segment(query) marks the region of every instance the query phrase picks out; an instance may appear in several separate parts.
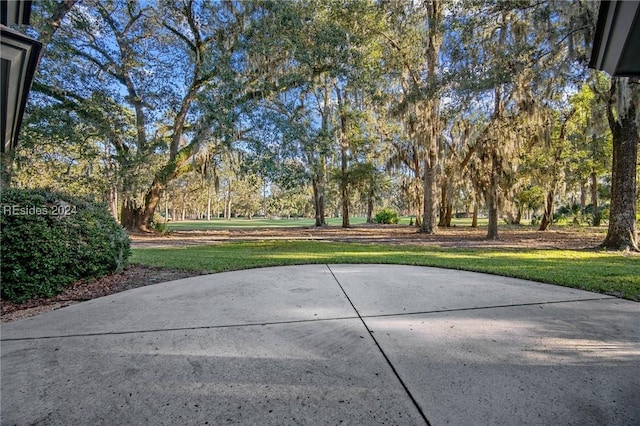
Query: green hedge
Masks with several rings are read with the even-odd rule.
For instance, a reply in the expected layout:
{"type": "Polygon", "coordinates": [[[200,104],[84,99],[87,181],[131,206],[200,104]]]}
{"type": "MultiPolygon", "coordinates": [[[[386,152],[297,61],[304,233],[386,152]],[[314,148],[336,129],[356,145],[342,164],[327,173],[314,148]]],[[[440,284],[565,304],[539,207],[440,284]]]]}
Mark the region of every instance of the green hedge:
{"type": "Polygon", "coordinates": [[[374,218],[374,223],[387,224],[396,224],[399,222],[399,218],[398,213],[392,210],[388,209],[384,209],[377,213],[374,218]]]}
{"type": "Polygon", "coordinates": [[[45,190],[4,189],[0,194],[0,224],[1,294],[3,299],[21,302],[40,297],[50,297],[61,292],[68,285],[80,279],[99,277],[120,270],[125,267],[130,253],[130,242],[127,234],[109,213],[106,206],[83,199],[45,190]]]}

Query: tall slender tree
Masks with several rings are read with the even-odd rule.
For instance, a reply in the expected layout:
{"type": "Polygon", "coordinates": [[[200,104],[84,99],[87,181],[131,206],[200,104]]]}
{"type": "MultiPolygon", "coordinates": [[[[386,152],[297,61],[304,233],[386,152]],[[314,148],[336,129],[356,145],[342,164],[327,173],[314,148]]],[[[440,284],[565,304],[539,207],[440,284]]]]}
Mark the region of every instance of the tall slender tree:
{"type": "Polygon", "coordinates": [[[431,234],[437,232],[437,172],[439,165],[439,136],[442,128],[440,114],[440,75],[439,64],[443,33],[442,21],[444,12],[444,3],[438,0],[428,0],[419,6],[413,3],[403,2],[391,2],[388,7],[387,16],[389,30],[382,33],[389,47],[389,54],[398,68],[396,72],[401,82],[402,98],[395,110],[405,119],[410,137],[415,138],[414,144],[417,148],[415,155],[420,163],[422,186],[420,232],[431,234]]]}

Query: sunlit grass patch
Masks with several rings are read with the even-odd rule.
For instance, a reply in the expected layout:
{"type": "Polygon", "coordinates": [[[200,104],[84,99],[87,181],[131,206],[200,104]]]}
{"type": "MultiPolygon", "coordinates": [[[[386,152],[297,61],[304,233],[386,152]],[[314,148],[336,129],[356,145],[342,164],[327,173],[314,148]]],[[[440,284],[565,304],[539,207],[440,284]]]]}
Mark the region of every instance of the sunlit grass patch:
{"type": "Polygon", "coordinates": [[[316,241],[280,241],[234,242],[212,245],[169,248],[134,249],[131,262],[140,264],[210,272],[218,272],[270,266],[329,263],[354,263],[401,264],[437,267],[481,272],[554,284],[608,294],[613,294],[635,300],[640,300],[640,257],[614,252],[580,250],[494,249],[469,248],[463,249],[450,249],[401,245],[369,244],[316,241]]]}

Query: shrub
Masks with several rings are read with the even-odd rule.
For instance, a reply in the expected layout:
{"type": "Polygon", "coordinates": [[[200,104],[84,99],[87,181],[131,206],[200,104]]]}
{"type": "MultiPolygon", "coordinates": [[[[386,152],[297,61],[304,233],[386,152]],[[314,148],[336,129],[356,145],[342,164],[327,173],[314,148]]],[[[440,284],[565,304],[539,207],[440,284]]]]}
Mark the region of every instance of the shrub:
{"type": "Polygon", "coordinates": [[[580,205],[574,203],[569,205],[561,206],[555,213],[553,217],[553,223],[560,225],[565,225],[570,222],[577,226],[583,222],[583,213],[580,205]]]}
{"type": "Polygon", "coordinates": [[[540,215],[535,214],[533,214],[530,221],[531,225],[536,226],[540,224],[541,220],[542,219],[540,215]]]}
{"type": "Polygon", "coordinates": [[[1,292],[2,298],[18,302],[40,297],[50,297],[60,292],[68,285],[80,279],[98,277],[120,270],[125,266],[130,253],[130,242],[127,234],[109,213],[106,206],[83,199],[45,190],[4,189],[0,194],[1,277],[2,283],[1,292]]]}
{"type": "MultiPolygon", "coordinates": [[[[589,226],[594,226],[596,223],[594,212],[594,208],[592,204],[588,204],[583,211],[583,213],[585,220],[589,226]]],[[[605,204],[598,207],[599,221],[598,226],[603,225],[601,224],[609,219],[609,206],[605,204]]]]}
{"type": "Polygon", "coordinates": [[[155,232],[160,234],[164,234],[168,231],[168,227],[167,225],[168,221],[166,220],[161,216],[155,213],[152,221],[150,225],[151,225],[151,229],[155,232]]]}
{"type": "Polygon", "coordinates": [[[374,223],[387,224],[397,224],[399,220],[399,216],[395,211],[388,209],[384,209],[376,214],[374,218],[374,223]]]}

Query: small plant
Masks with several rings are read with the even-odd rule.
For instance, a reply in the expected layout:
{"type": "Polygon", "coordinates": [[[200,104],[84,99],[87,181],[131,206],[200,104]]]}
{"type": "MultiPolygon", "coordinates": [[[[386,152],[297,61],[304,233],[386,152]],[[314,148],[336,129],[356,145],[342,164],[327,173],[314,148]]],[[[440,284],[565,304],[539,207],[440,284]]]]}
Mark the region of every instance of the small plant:
{"type": "Polygon", "coordinates": [[[167,223],[169,221],[165,220],[161,215],[155,214],[152,221],[151,222],[151,229],[155,232],[160,234],[164,234],[168,231],[167,223]]]}
{"type": "Polygon", "coordinates": [[[569,205],[561,206],[555,213],[553,217],[553,223],[560,225],[566,225],[570,223],[576,225],[580,225],[583,221],[583,213],[580,205],[574,203],[569,205]]]}
{"type": "Polygon", "coordinates": [[[600,226],[604,222],[606,222],[609,218],[609,206],[605,204],[606,205],[599,206],[597,210],[597,214],[594,214],[594,208],[592,204],[589,204],[583,211],[583,215],[587,224],[590,226],[600,226]]]}
{"type": "Polygon", "coordinates": [[[533,214],[535,215],[532,215],[530,222],[532,226],[536,226],[540,224],[541,218],[541,216],[539,215],[533,214]]]}
{"type": "Polygon", "coordinates": [[[34,298],[54,296],[70,284],[78,280],[102,276],[123,269],[130,254],[130,242],[127,234],[111,215],[105,205],[55,192],[43,190],[5,189],[0,193],[0,232],[2,244],[0,250],[2,262],[0,267],[2,284],[1,291],[2,298],[17,302],[24,302],[34,298]]]}
{"type": "Polygon", "coordinates": [[[396,224],[399,222],[399,218],[398,213],[392,210],[388,209],[384,209],[376,214],[374,218],[374,223],[385,224],[396,224]]]}

